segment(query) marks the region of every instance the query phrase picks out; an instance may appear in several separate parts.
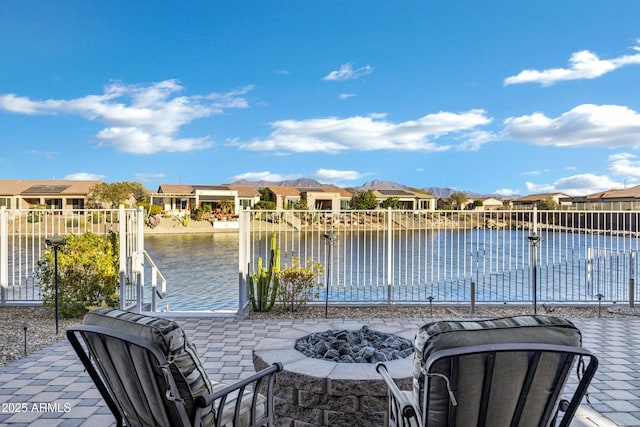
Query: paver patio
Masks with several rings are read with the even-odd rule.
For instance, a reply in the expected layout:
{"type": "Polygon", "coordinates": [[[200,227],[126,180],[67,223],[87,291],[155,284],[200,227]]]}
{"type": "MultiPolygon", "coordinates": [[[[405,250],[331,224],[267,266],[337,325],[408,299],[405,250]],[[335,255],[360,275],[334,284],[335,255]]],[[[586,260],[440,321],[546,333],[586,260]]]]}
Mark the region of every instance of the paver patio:
{"type": "MultiPolygon", "coordinates": [[[[15,426],[115,426],[114,419],[65,338],[56,344],[0,369],[0,424],[15,426]]],[[[590,404],[584,402],[572,426],[640,426],[640,318],[605,318],[599,319],[572,319],[583,333],[584,347],[592,351],[600,360],[600,366],[589,390],[590,404]]],[[[197,348],[205,368],[212,379],[232,382],[253,372],[252,351],[255,344],[269,333],[291,328],[307,330],[323,324],[336,324],[337,319],[317,320],[238,320],[232,317],[194,317],[177,318],[197,348]]],[[[435,320],[430,318],[412,319],[345,319],[345,323],[403,329],[414,326],[416,330],[423,324],[435,320]]]]}

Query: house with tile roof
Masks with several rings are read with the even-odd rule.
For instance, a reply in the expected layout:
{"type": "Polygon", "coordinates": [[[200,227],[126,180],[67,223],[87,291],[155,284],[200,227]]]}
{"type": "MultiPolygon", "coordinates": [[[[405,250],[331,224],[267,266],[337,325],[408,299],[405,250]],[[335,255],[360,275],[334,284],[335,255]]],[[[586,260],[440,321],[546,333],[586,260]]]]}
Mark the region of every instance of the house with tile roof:
{"type": "Polygon", "coordinates": [[[101,183],[101,181],[88,180],[84,181],[76,180],[0,180],[0,205],[12,209],[46,208],[51,209],[83,209],[88,207],[90,190],[94,185],[101,183]]]}
{"type": "Polygon", "coordinates": [[[483,198],[473,198],[468,200],[468,209],[479,210],[500,210],[505,209],[505,204],[503,200],[497,198],[491,197],[485,197],[483,198]]]}
{"type": "Polygon", "coordinates": [[[269,193],[270,200],[275,203],[277,209],[292,209],[302,200],[306,201],[309,210],[317,210],[339,212],[337,211],[349,209],[351,203],[352,195],[349,191],[338,187],[328,186],[310,188],[304,187],[276,186],[269,186],[267,189],[269,193]]]}
{"type": "Polygon", "coordinates": [[[617,189],[609,190],[578,197],[568,197],[560,200],[564,205],[569,206],[573,210],[640,210],[640,185],[624,189],[617,189]]]}
{"type": "Polygon", "coordinates": [[[571,197],[564,193],[544,193],[540,194],[534,194],[512,199],[510,203],[512,209],[521,210],[528,209],[532,209],[539,206],[544,200],[551,199],[557,203],[559,208],[565,208],[567,205],[567,199],[571,197]]]}
{"type": "Polygon", "coordinates": [[[234,207],[234,212],[238,212],[240,208],[247,209],[251,209],[254,205],[260,201],[260,193],[255,188],[251,187],[228,185],[201,185],[179,184],[161,184],[158,188],[157,192],[151,194],[151,203],[155,205],[161,206],[164,211],[169,212],[181,212],[193,209],[199,206],[208,205],[214,210],[220,207],[223,202],[230,202],[234,207]]]}
{"type": "Polygon", "coordinates": [[[406,210],[423,210],[432,211],[436,209],[437,198],[433,195],[429,193],[422,192],[406,189],[375,189],[373,192],[380,206],[386,199],[394,198],[398,200],[399,204],[399,209],[406,210]]]}
{"type": "Polygon", "coordinates": [[[151,194],[151,203],[162,207],[164,211],[177,213],[193,209],[203,205],[209,205],[214,210],[220,207],[223,202],[230,202],[234,207],[234,212],[238,212],[240,208],[249,209],[255,205],[260,199],[260,193],[255,189],[250,187],[227,185],[198,185],[176,184],[161,184],[157,192],[151,194]]]}

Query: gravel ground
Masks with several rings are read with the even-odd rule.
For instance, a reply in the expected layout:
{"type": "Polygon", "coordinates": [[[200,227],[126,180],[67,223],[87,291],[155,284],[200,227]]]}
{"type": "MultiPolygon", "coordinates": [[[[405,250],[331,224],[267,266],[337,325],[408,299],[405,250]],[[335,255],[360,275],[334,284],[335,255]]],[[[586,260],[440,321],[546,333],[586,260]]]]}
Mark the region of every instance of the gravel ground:
{"type": "Polygon", "coordinates": [[[26,321],[27,353],[29,354],[46,347],[64,338],[64,332],[68,326],[81,323],[81,319],[65,319],[59,318],[59,334],[55,334],[55,312],[53,308],[37,306],[6,306],[0,308],[0,367],[19,359],[25,356],[25,333],[24,326],[26,321]]]}
{"type": "MultiPolygon", "coordinates": [[[[55,312],[53,308],[24,306],[16,307],[0,307],[0,368],[25,356],[24,337],[25,333],[23,324],[27,323],[27,354],[37,351],[65,338],[64,332],[68,326],[81,323],[81,319],[59,319],[59,334],[55,335],[55,312]]],[[[381,305],[362,307],[351,306],[345,307],[329,307],[328,317],[340,319],[355,318],[448,318],[499,317],[533,313],[532,306],[517,306],[505,305],[477,306],[474,314],[468,306],[393,306],[381,305]]],[[[537,314],[548,314],[563,317],[576,318],[640,316],[640,310],[618,305],[601,307],[600,314],[597,306],[575,306],[539,305],[537,314]]],[[[248,317],[252,319],[325,319],[325,306],[309,306],[295,312],[291,312],[276,308],[269,313],[252,313],[248,317]]]]}

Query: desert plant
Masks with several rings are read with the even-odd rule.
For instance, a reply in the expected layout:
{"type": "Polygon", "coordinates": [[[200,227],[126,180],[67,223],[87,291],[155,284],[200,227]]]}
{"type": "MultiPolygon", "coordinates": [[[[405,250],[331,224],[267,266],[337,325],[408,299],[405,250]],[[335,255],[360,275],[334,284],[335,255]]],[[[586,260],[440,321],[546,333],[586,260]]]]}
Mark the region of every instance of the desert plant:
{"type": "Polygon", "coordinates": [[[313,299],[319,297],[320,284],[317,279],[323,274],[323,265],[312,259],[308,259],[305,268],[300,263],[300,257],[292,257],[292,266],[282,269],[278,274],[279,294],[279,298],[285,308],[294,311],[313,299]]]}
{"type": "Polygon", "coordinates": [[[202,204],[193,210],[191,216],[192,216],[194,220],[199,221],[204,220],[208,220],[210,216],[212,211],[212,207],[210,205],[206,204],[202,204]]]}
{"type": "MultiPolygon", "coordinates": [[[[81,235],[67,235],[65,245],[58,250],[58,276],[59,290],[58,294],[60,313],[62,317],[77,317],[86,311],[90,307],[105,304],[112,306],[118,306],[119,298],[117,291],[118,283],[118,249],[117,238],[116,234],[100,235],[88,232],[81,235]]],[[[43,258],[38,261],[37,278],[42,285],[43,294],[42,298],[44,306],[55,306],[55,255],[53,249],[47,249],[43,258]]]]}
{"type": "Polygon", "coordinates": [[[278,280],[278,273],[280,269],[280,249],[277,245],[276,233],[273,233],[271,239],[269,261],[268,269],[263,267],[263,262],[262,257],[259,257],[256,271],[249,276],[249,281],[251,298],[253,310],[257,312],[263,312],[270,311],[274,306],[278,292],[279,285],[278,280]]]}

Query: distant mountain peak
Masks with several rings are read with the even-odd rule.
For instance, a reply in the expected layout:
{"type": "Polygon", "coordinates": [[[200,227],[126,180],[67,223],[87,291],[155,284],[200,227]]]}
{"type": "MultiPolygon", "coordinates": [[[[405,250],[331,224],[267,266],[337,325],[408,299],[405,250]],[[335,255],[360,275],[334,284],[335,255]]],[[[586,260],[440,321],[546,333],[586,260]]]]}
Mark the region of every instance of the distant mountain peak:
{"type": "MultiPolygon", "coordinates": [[[[231,185],[252,187],[258,189],[273,186],[285,186],[301,188],[312,188],[334,186],[331,184],[323,184],[316,180],[309,178],[300,178],[295,180],[271,181],[258,180],[260,181],[239,180],[232,182],[231,185]]],[[[471,198],[500,197],[493,194],[482,194],[470,191],[460,190],[444,187],[425,187],[417,190],[432,194],[436,197],[443,198],[449,197],[455,192],[460,191],[471,198]]],[[[381,189],[407,190],[412,189],[412,187],[392,181],[376,180],[365,182],[365,183],[358,187],[353,188],[354,191],[363,191],[381,189]]]]}
{"type": "Polygon", "coordinates": [[[357,186],[357,190],[362,190],[367,191],[365,190],[386,189],[408,189],[409,187],[405,185],[390,181],[373,180],[371,181],[365,182],[362,186],[358,187],[357,186]]]}

